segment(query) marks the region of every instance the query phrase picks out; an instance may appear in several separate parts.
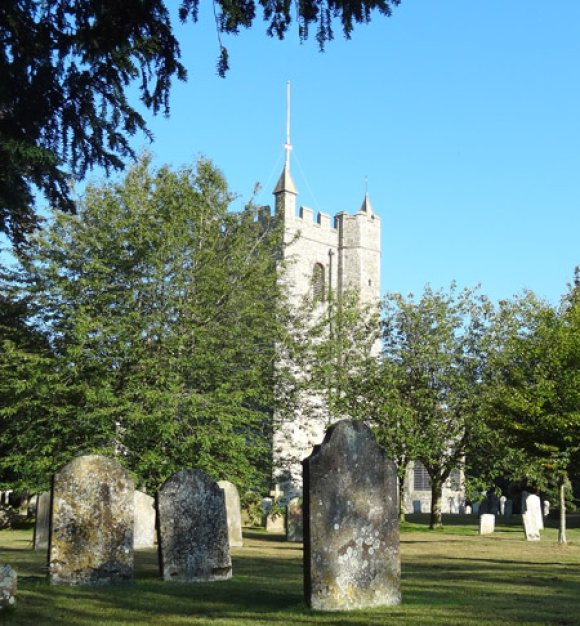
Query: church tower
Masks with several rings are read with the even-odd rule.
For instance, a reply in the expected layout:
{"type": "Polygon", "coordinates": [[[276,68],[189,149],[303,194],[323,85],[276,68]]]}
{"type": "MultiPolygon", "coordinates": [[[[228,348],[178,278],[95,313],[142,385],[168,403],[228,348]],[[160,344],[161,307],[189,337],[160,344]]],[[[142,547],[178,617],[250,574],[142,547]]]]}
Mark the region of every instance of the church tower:
{"type": "MultiPolygon", "coordinates": [[[[380,235],[381,220],[374,211],[367,192],[359,209],[352,215],[344,211],[334,214],[316,213],[310,208],[302,206],[297,210],[297,190],[290,172],[290,91],[287,85],[287,120],[284,168],[273,191],[277,216],[283,221],[283,252],[285,264],[284,284],[287,289],[290,303],[299,306],[304,296],[310,294],[325,304],[331,294],[339,295],[348,290],[356,290],[364,304],[378,304],[380,296],[380,258],[381,254],[380,235]]],[[[330,419],[323,399],[310,394],[302,398],[299,407],[289,415],[275,415],[273,450],[273,479],[287,495],[301,493],[302,481],[301,460],[310,455],[314,446],[321,443],[330,419]]]]}

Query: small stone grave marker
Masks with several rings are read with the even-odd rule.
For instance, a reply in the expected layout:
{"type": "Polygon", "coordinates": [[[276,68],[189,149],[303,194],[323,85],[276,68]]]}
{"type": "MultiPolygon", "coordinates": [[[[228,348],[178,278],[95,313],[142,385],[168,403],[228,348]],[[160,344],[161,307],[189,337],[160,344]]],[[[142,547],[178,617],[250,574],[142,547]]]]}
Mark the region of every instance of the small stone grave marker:
{"type": "Polygon", "coordinates": [[[286,517],[286,537],[289,542],[303,542],[303,503],[302,498],[294,497],[289,502],[287,506],[286,517]]]}
{"type": "Polygon", "coordinates": [[[6,609],[11,609],[15,608],[16,604],[17,579],[17,575],[14,569],[9,565],[0,566],[0,614],[6,609]]]}
{"type": "Polygon", "coordinates": [[[495,527],[495,515],[490,513],[483,513],[479,518],[479,534],[482,535],[493,534],[495,527]]]}
{"type": "Polygon", "coordinates": [[[228,481],[219,481],[218,485],[224,492],[228,530],[228,535],[230,547],[239,547],[243,546],[241,511],[240,497],[237,489],[234,484],[228,481]]]}
{"type": "Polygon", "coordinates": [[[47,551],[49,544],[50,520],[50,505],[51,495],[49,491],[41,493],[38,497],[36,511],[36,518],[34,532],[34,538],[33,542],[35,551],[47,551]]]}
{"type": "Polygon", "coordinates": [[[522,492],[522,518],[526,539],[529,541],[540,541],[540,528],[538,524],[538,515],[537,515],[535,499],[539,500],[538,496],[535,496],[526,492],[522,492]]]}
{"type": "Polygon", "coordinates": [[[156,530],[156,520],[155,499],[151,496],[139,490],[135,490],[134,495],[134,549],[140,549],[151,548],[155,546],[156,530]]]}

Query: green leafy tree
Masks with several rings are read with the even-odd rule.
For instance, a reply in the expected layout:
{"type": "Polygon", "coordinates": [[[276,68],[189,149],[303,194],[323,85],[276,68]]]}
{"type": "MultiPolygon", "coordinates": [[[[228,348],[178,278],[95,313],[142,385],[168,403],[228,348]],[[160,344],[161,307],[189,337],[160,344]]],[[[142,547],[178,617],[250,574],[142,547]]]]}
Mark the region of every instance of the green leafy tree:
{"type": "Polygon", "coordinates": [[[221,174],[204,159],[194,168],[152,170],[147,157],[132,168],[123,182],[89,187],[77,216],[58,214],[49,228],[34,238],[21,258],[29,297],[35,304],[35,324],[49,336],[56,361],[54,372],[66,402],[53,402],[61,410],[38,436],[53,443],[49,453],[54,468],[83,451],[116,454],[149,487],[155,488],[174,470],[195,466],[218,478],[227,478],[246,488],[260,486],[270,475],[271,420],[277,340],[284,341],[285,316],[276,276],[277,221],[261,219],[250,205],[239,212],[228,211],[232,197],[221,174]]]}
{"type": "Polygon", "coordinates": [[[569,485],[569,471],[579,459],[580,445],[580,277],[577,270],[575,281],[558,309],[527,292],[512,301],[502,303],[495,322],[496,348],[490,359],[488,398],[488,421],[503,433],[511,447],[523,454],[522,462],[514,469],[515,478],[524,478],[530,486],[545,488],[550,478],[558,485],[560,513],[559,543],[566,543],[566,489],[569,485]]]}
{"type": "Polygon", "coordinates": [[[408,442],[408,452],[422,462],[430,476],[432,498],[430,527],[435,528],[442,526],[441,507],[443,486],[453,470],[462,465],[471,447],[480,445],[486,430],[480,419],[481,381],[485,364],[487,325],[490,309],[487,299],[473,290],[458,291],[453,284],[448,292],[434,291],[428,286],[419,300],[394,293],[385,299],[383,323],[383,358],[389,365],[389,373],[385,394],[392,393],[398,410],[383,413],[386,439],[399,428],[404,431],[403,440],[408,442]]]}
{"type": "MultiPolygon", "coordinates": [[[[44,194],[53,208],[75,212],[69,189],[69,180],[83,178],[89,168],[121,169],[126,158],[134,156],[128,138],[139,130],[148,134],[144,118],[127,98],[126,88],[136,81],[143,105],[151,111],[169,113],[169,97],[172,80],[186,78],[166,1],[160,0],[124,0],[120,2],[93,0],[20,0],[0,2],[0,163],[0,231],[8,235],[16,245],[21,245],[39,222],[33,195],[36,187],[44,194]]],[[[357,0],[345,3],[305,0],[295,5],[288,2],[273,3],[262,0],[260,4],[269,36],[284,37],[295,19],[301,40],[307,39],[311,26],[317,26],[316,38],[320,47],[333,38],[333,21],[339,19],[345,36],[349,37],[355,23],[369,22],[373,10],[387,16],[400,0],[357,0]]],[[[254,23],[258,7],[253,0],[238,0],[233,2],[213,2],[217,33],[235,34],[254,23]]],[[[181,21],[198,20],[199,0],[181,0],[179,14],[181,21]]],[[[219,74],[224,76],[228,68],[228,54],[220,39],[219,74]]]]}

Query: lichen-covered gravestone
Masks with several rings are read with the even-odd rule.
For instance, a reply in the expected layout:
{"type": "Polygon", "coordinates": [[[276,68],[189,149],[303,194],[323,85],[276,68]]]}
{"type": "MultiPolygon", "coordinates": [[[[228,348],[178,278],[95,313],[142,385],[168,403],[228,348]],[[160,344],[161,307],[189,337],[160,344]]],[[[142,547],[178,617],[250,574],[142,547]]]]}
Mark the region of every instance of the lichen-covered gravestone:
{"type": "Polygon", "coordinates": [[[287,506],[286,517],[286,537],[289,542],[303,542],[303,503],[302,498],[294,497],[289,502],[287,506]]]}
{"type": "Polygon", "coordinates": [[[237,489],[233,483],[224,480],[218,482],[219,487],[224,491],[227,518],[229,542],[231,547],[239,547],[243,546],[240,497],[237,489]]]}
{"type": "Polygon", "coordinates": [[[330,611],[347,610],[400,603],[400,566],[396,468],[377,444],[370,429],[362,423],[345,420],[333,424],[327,432],[323,443],[315,448],[311,456],[303,461],[304,483],[304,583],[306,603],[314,609],[330,611]]]}
{"type": "Polygon", "coordinates": [[[49,561],[49,575],[51,583],[72,585],[89,584],[102,584],[130,580],[133,575],[134,484],[126,470],[113,459],[94,455],[78,457],[54,475],[53,488],[49,561]]]}
{"type": "Polygon", "coordinates": [[[36,513],[36,518],[34,532],[34,550],[43,551],[48,550],[49,540],[50,514],[50,503],[51,495],[48,491],[40,494],[37,500],[36,513]]]}
{"type": "Polygon", "coordinates": [[[158,538],[161,574],[164,580],[200,582],[225,580],[231,578],[232,572],[224,493],[217,483],[201,470],[182,470],[172,475],[163,485],[159,491],[157,501],[158,523],[158,538]]]}
{"type": "Polygon", "coordinates": [[[155,499],[142,491],[135,490],[134,497],[134,549],[152,548],[155,544],[156,527],[155,526],[156,520],[155,499]]]}
{"type": "Polygon", "coordinates": [[[14,569],[9,565],[0,566],[0,614],[3,610],[15,608],[16,604],[17,575],[14,569]]]}

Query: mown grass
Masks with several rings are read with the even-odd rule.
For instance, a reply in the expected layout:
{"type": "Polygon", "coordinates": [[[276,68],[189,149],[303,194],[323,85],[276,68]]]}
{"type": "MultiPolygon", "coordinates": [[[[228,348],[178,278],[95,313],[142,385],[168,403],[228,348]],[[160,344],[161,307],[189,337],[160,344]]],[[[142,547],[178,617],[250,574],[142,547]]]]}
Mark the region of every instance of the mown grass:
{"type": "MultiPolygon", "coordinates": [[[[492,537],[478,537],[475,518],[455,516],[445,518],[445,529],[428,532],[426,516],[411,516],[402,527],[401,541],[403,605],[345,613],[323,613],[311,611],[304,605],[302,589],[302,545],[285,543],[280,537],[253,530],[245,533],[245,546],[233,551],[234,578],[229,581],[210,584],[165,583],[159,579],[156,551],[137,551],[135,581],[129,584],[92,588],[52,587],[46,581],[46,556],[31,550],[31,530],[0,531],[0,563],[7,562],[16,567],[19,577],[18,605],[16,611],[0,616],[2,624],[113,625],[118,626],[155,625],[278,626],[290,624],[362,626],[383,624],[439,626],[460,625],[548,624],[561,626],[580,624],[580,527],[569,529],[567,546],[558,546],[556,528],[546,528],[539,543],[526,542],[517,516],[508,524],[500,524],[492,537]]],[[[572,527],[580,524],[571,520],[572,527]]]]}

